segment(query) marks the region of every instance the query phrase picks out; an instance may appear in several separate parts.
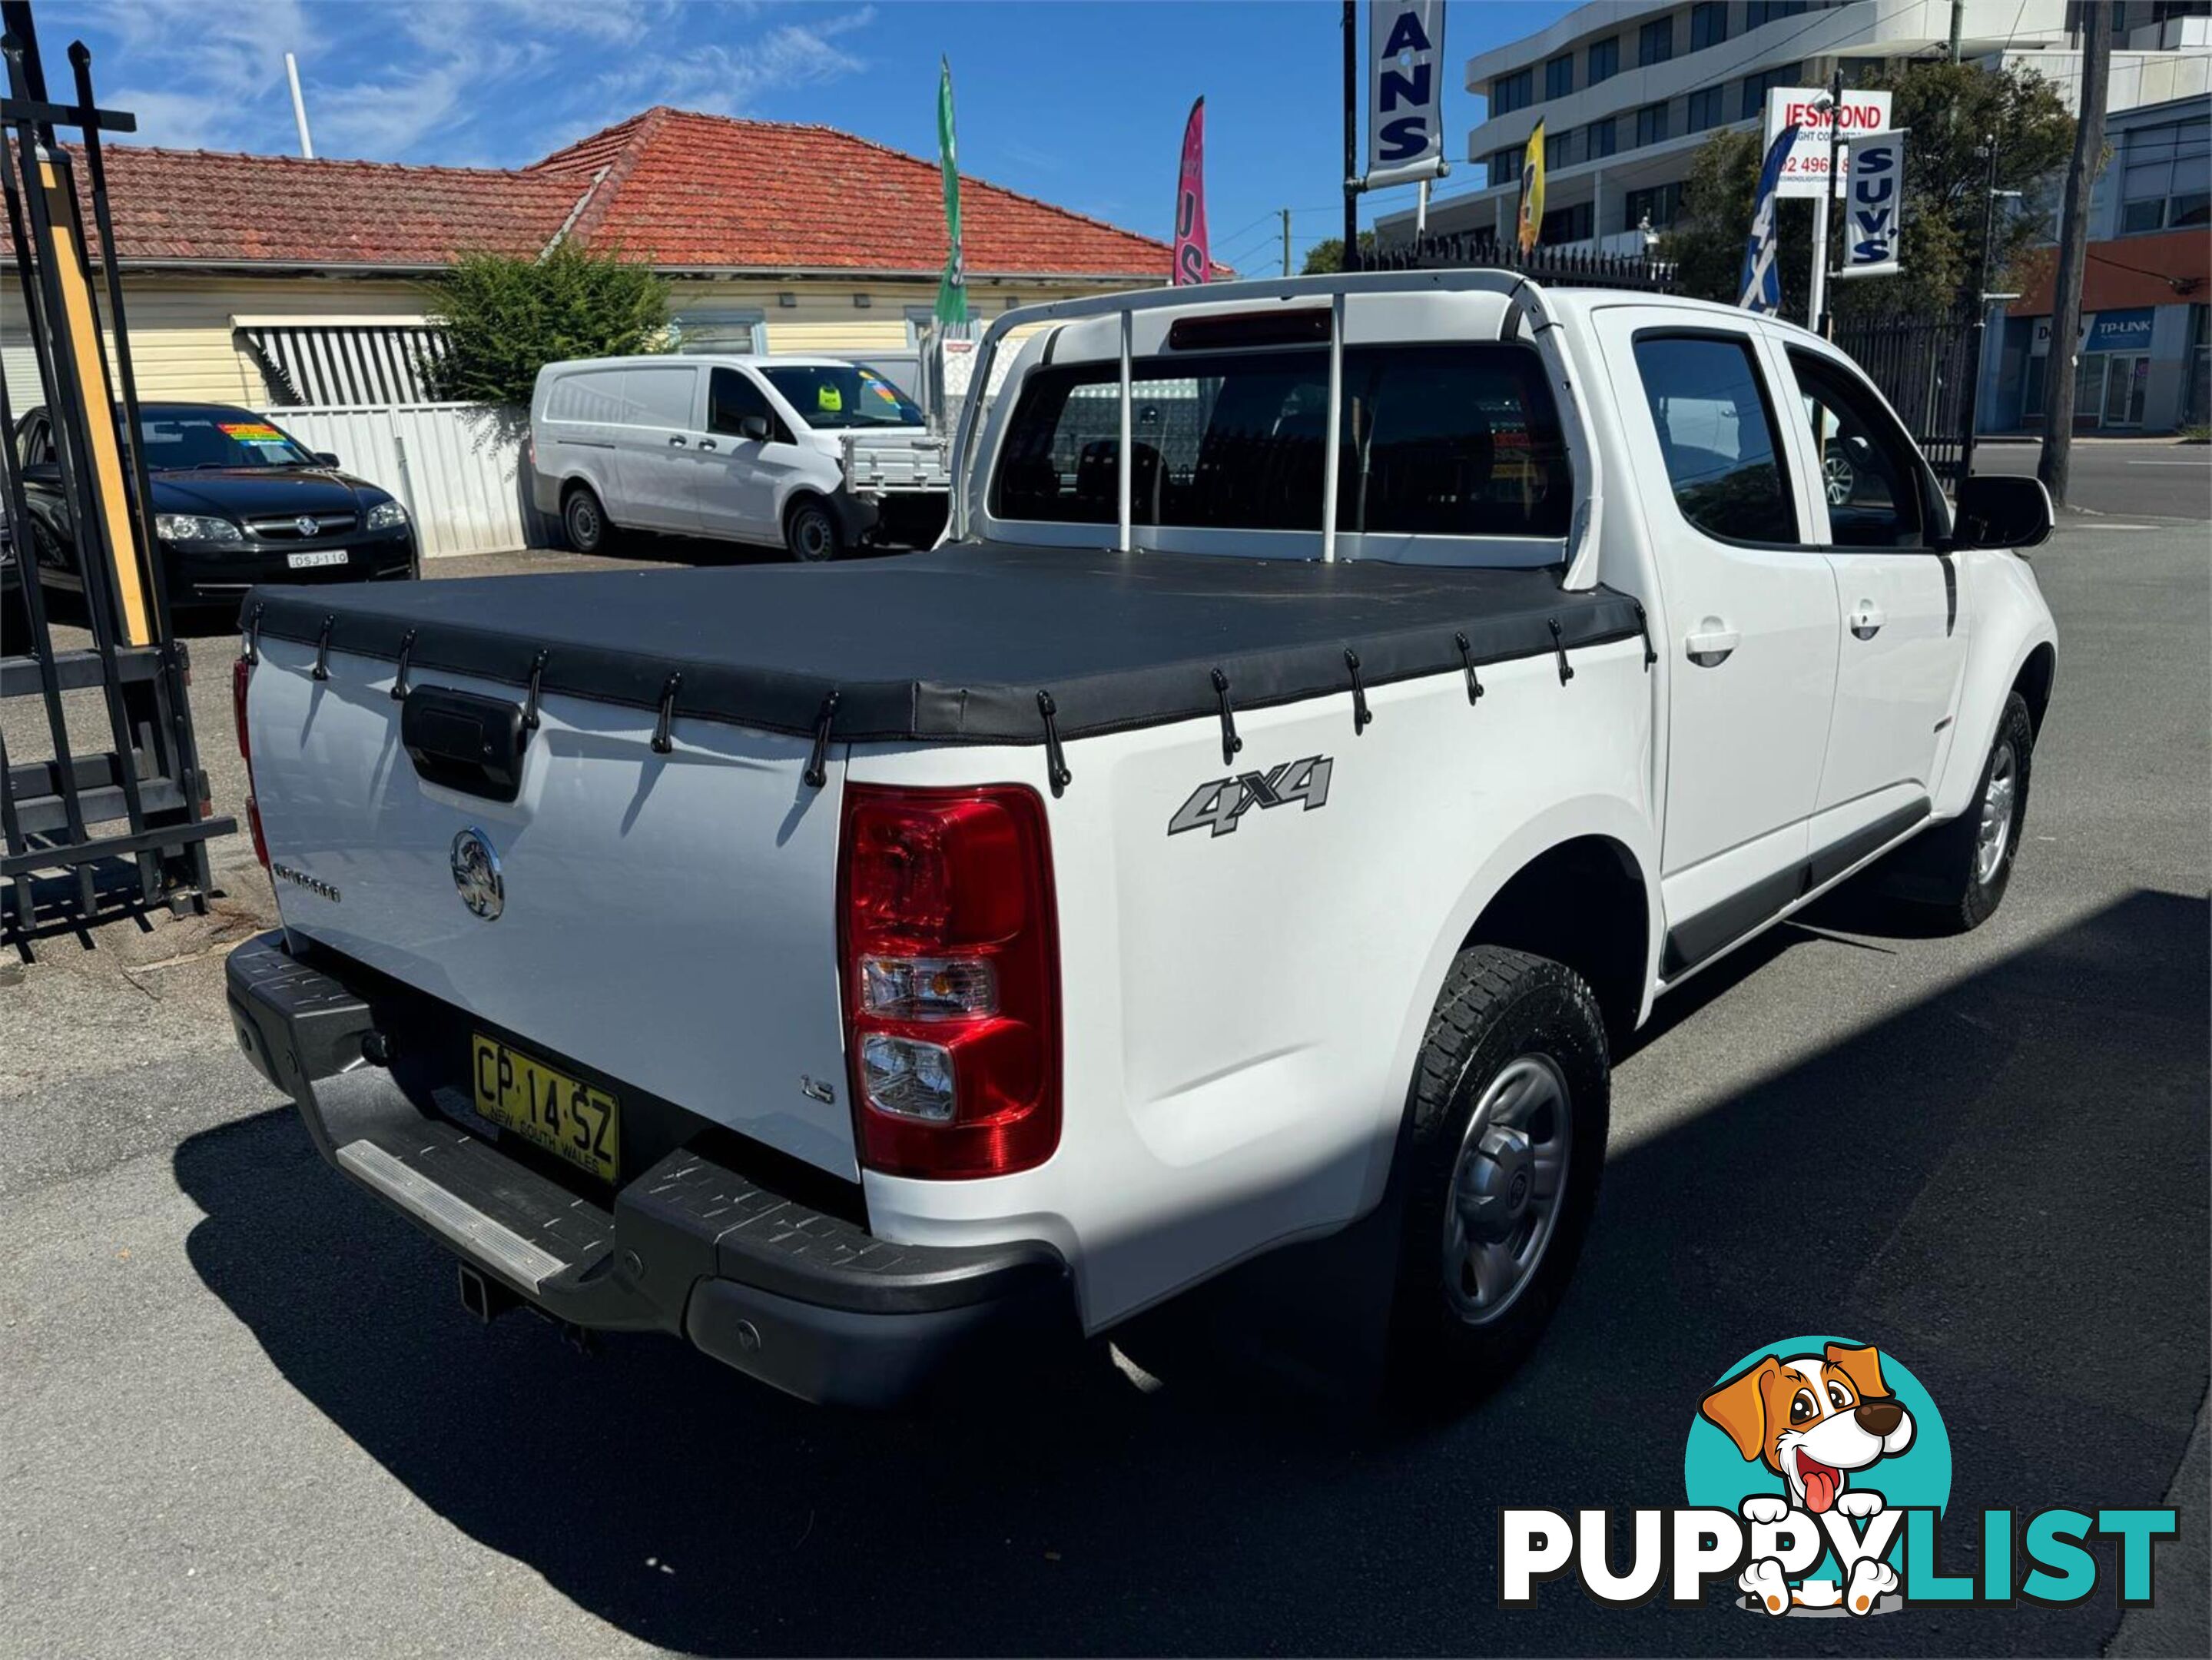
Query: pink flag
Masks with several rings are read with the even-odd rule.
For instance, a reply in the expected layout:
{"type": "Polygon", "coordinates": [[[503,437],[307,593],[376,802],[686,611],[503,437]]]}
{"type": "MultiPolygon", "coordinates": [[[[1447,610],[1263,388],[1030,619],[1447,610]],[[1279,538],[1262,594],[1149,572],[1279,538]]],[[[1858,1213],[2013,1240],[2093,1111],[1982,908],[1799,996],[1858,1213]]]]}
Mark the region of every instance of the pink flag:
{"type": "Polygon", "coordinates": [[[1205,283],[1210,271],[1210,260],[1204,196],[1203,169],[1204,121],[1202,96],[1194,102],[1188,121],[1182,145],[1176,210],[1171,283],[1176,286],[1205,283]]]}

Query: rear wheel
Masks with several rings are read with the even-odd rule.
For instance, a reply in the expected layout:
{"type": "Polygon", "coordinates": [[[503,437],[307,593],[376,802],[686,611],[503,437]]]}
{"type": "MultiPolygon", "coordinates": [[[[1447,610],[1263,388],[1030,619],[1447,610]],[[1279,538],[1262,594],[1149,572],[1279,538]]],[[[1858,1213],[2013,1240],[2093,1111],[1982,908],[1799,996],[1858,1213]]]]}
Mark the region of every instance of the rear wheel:
{"type": "Polygon", "coordinates": [[[570,547],[580,553],[594,554],[605,551],[611,544],[613,532],[599,499],[589,486],[580,483],[570,485],[563,498],[562,523],[570,547]]]}
{"type": "Polygon", "coordinates": [[[1609,1061],[1602,1018],[1588,985],[1557,962],[1486,945],[1464,950],[1455,962],[1432,1016],[1414,1081],[1403,1221],[1392,1323],[1392,1386],[1401,1401],[1431,1408],[1471,1401],[1509,1376],[1540,1339],[1571,1277],[1594,1210],[1609,1117],[1609,1061]]]}
{"type": "Polygon", "coordinates": [[[841,538],[836,521],[826,503],[817,498],[803,498],[790,508],[786,520],[787,545],[793,559],[805,562],[821,562],[835,559],[841,550],[841,538]]]}

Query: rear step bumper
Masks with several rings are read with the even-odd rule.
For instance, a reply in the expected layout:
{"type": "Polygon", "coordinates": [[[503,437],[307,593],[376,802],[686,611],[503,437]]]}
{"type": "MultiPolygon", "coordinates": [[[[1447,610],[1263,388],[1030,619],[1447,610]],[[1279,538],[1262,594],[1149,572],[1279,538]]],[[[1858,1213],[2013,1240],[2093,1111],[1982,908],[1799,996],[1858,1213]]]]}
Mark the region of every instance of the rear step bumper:
{"type": "Polygon", "coordinates": [[[605,1209],[519,1163],[455,1123],[422,1113],[364,1049],[403,1037],[380,1024],[373,1000],[293,955],[280,931],[251,939],[228,960],[228,1003],[240,1046],[258,1070],[294,1100],[318,1152],[333,1167],[437,1239],[477,1271],[553,1318],[587,1329],[667,1330],[742,1371],[808,1401],[872,1408],[896,1404],[960,1365],[1036,1349],[1077,1329],[1066,1265],[1055,1249],[1040,1241],[977,1247],[918,1247],[881,1241],[851,1222],[804,1206],[689,1150],[673,1151],[619,1189],[605,1209]]]}

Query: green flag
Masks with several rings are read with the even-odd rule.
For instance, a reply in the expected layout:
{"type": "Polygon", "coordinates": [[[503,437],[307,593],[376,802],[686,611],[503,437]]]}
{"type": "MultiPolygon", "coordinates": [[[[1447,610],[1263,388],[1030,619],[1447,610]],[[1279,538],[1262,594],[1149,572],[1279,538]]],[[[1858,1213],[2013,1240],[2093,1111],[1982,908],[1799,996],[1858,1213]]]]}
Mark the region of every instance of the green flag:
{"type": "Polygon", "coordinates": [[[948,255],[936,301],[936,318],[948,323],[964,323],[968,319],[958,179],[954,128],[953,99],[949,59],[942,59],[938,106],[938,126],[948,241],[948,255]]]}

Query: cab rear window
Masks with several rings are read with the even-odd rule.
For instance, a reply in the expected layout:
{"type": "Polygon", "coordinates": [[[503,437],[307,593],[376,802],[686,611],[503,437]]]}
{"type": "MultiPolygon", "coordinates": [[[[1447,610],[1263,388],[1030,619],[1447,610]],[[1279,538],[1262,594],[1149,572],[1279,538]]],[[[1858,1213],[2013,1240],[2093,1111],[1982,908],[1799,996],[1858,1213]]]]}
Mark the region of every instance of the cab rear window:
{"type": "MultiPolygon", "coordinates": [[[[1337,523],[1340,532],[1536,538],[1563,537],[1571,519],[1571,477],[1555,404],[1534,350],[1514,344],[1347,347],[1344,354],[1337,523]]],[[[1328,351],[1305,348],[1140,359],[1132,368],[1132,520],[1161,526],[1317,531],[1321,524],[1328,403],[1328,351]]],[[[1109,525],[1118,521],[1119,367],[1104,362],[1041,368],[1025,379],[993,484],[993,513],[1003,520],[1109,525]]]]}

